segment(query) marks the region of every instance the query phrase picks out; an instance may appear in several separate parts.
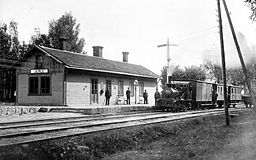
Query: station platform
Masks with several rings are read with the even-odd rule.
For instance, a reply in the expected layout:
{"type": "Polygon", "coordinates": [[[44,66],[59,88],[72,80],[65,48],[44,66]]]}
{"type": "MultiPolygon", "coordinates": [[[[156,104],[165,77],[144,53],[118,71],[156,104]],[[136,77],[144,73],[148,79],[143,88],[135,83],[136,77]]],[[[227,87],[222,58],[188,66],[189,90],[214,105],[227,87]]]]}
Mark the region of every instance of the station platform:
{"type": "Polygon", "coordinates": [[[100,106],[97,105],[80,107],[59,106],[4,106],[0,105],[0,116],[20,115],[25,114],[31,114],[40,112],[63,113],[81,113],[85,115],[105,114],[118,114],[128,112],[145,111],[150,110],[154,108],[154,105],[146,104],[133,104],[129,105],[120,105],[100,106]]]}
{"type": "Polygon", "coordinates": [[[153,105],[145,104],[132,104],[130,105],[119,105],[101,106],[95,106],[77,107],[73,107],[75,108],[69,107],[55,107],[50,109],[50,112],[70,112],[77,113],[75,112],[82,113],[91,115],[96,114],[114,114],[127,112],[140,111],[144,111],[152,109],[154,107],[153,105]]]}

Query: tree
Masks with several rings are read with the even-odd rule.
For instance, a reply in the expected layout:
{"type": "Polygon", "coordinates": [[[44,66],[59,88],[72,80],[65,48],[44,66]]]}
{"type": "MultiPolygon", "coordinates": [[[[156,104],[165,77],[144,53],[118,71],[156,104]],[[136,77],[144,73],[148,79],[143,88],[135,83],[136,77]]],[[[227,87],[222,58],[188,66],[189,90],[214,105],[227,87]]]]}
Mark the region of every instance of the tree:
{"type": "MultiPolygon", "coordinates": [[[[221,66],[216,64],[211,61],[206,61],[203,65],[205,69],[208,73],[208,78],[218,83],[223,83],[222,78],[222,68],[221,66]]],[[[229,84],[238,85],[244,85],[245,83],[245,78],[241,67],[236,67],[238,68],[228,68],[226,72],[227,79],[227,83],[229,84]]]]}
{"type": "Polygon", "coordinates": [[[68,47],[67,47],[69,51],[80,53],[83,51],[83,46],[84,48],[85,41],[83,38],[79,39],[78,36],[78,35],[80,31],[79,26],[80,28],[80,24],[77,24],[76,26],[76,19],[74,18],[73,17],[71,13],[65,13],[60,19],[56,20],[52,20],[49,24],[49,34],[48,36],[50,40],[52,47],[55,48],[60,49],[60,38],[64,37],[68,39],[67,41],[68,43],[68,47]]]}
{"type": "Polygon", "coordinates": [[[9,27],[4,23],[1,24],[0,29],[0,51],[2,58],[7,59],[13,59],[18,57],[19,55],[19,46],[18,33],[17,29],[18,23],[14,21],[11,21],[9,25],[9,27]],[[7,29],[7,27],[8,28],[8,32],[7,29]]]}
{"type": "Polygon", "coordinates": [[[14,21],[11,21],[10,24],[9,28],[9,32],[11,40],[10,53],[11,54],[15,56],[15,55],[18,56],[19,56],[19,46],[18,33],[17,29],[18,25],[18,23],[14,21]]]}
{"type": "Polygon", "coordinates": [[[51,47],[51,44],[49,36],[46,34],[41,34],[37,35],[33,35],[31,38],[32,43],[38,45],[49,47],[51,47]]]}
{"type": "Polygon", "coordinates": [[[245,0],[246,4],[249,6],[252,11],[250,18],[254,21],[256,20],[256,0],[245,0]]]}
{"type": "MultiPolygon", "coordinates": [[[[202,81],[206,79],[205,72],[204,68],[203,70],[201,65],[200,67],[194,66],[186,67],[183,69],[182,69],[178,66],[176,66],[174,71],[171,77],[171,80],[177,80],[175,79],[184,80],[202,80],[202,81]]],[[[164,90],[167,79],[167,66],[164,66],[162,70],[161,71],[161,82],[162,86],[161,86],[164,90]]]]}
{"type": "Polygon", "coordinates": [[[11,36],[8,34],[7,29],[7,25],[4,23],[2,23],[0,27],[0,52],[1,56],[5,56],[8,52],[9,53],[10,48],[11,44],[10,41],[11,43],[11,36]]]}
{"type": "Polygon", "coordinates": [[[243,71],[241,67],[237,67],[239,68],[228,68],[227,71],[227,81],[229,84],[238,85],[245,85],[245,77],[243,71]]]}
{"type": "Polygon", "coordinates": [[[212,81],[216,81],[217,83],[221,83],[222,81],[222,68],[221,66],[216,64],[209,60],[207,60],[203,65],[203,66],[208,74],[209,77],[208,78],[212,81]]]}
{"type": "Polygon", "coordinates": [[[198,66],[191,66],[189,67],[185,67],[185,77],[183,78],[187,79],[198,80],[204,81],[206,79],[206,75],[205,71],[202,66],[196,67],[198,66]]]}
{"type": "MultiPolygon", "coordinates": [[[[161,77],[160,75],[161,85],[162,83],[161,87],[164,88],[165,88],[165,87],[167,80],[167,66],[164,66],[161,71],[161,77]]],[[[171,78],[174,79],[178,79],[182,76],[179,75],[182,75],[183,71],[179,66],[176,66],[174,70],[174,73],[173,73],[171,78]]]]}
{"type": "Polygon", "coordinates": [[[9,27],[9,29],[5,23],[1,23],[0,28],[0,79],[0,87],[2,91],[0,95],[0,100],[9,101],[14,101],[14,93],[16,86],[15,87],[16,83],[15,75],[16,77],[15,69],[13,69],[13,63],[17,61],[19,54],[19,43],[18,39],[17,22],[13,21],[11,21],[9,27]],[[7,29],[7,27],[8,28],[8,32],[7,29]]]}

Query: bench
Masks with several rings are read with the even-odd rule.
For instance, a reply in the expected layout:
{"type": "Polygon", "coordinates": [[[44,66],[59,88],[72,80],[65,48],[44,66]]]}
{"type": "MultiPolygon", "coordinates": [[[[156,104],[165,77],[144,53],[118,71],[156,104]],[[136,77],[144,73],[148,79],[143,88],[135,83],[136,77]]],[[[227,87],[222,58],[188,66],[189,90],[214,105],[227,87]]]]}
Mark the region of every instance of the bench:
{"type": "Polygon", "coordinates": [[[117,100],[116,104],[121,104],[119,105],[123,104],[127,104],[127,101],[125,97],[123,96],[117,96],[117,100]]]}
{"type": "Polygon", "coordinates": [[[143,104],[144,100],[144,98],[143,97],[139,97],[139,101],[138,104],[143,104]]]}

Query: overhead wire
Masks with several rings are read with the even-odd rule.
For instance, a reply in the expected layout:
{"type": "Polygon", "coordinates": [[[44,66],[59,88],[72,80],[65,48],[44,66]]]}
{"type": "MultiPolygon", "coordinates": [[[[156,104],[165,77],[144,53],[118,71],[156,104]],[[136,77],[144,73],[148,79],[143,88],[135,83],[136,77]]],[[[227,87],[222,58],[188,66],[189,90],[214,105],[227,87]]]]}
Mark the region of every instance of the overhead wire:
{"type": "Polygon", "coordinates": [[[215,31],[217,32],[212,32],[206,35],[204,34],[200,34],[196,35],[181,39],[178,39],[176,40],[183,41],[194,39],[205,37],[212,36],[213,34],[217,34],[219,32],[215,31]]]}
{"type": "Polygon", "coordinates": [[[207,28],[206,28],[193,32],[185,34],[179,35],[176,36],[179,37],[185,37],[197,34],[198,33],[206,32],[212,30],[212,29],[216,29],[217,26],[212,26],[207,28]]]}

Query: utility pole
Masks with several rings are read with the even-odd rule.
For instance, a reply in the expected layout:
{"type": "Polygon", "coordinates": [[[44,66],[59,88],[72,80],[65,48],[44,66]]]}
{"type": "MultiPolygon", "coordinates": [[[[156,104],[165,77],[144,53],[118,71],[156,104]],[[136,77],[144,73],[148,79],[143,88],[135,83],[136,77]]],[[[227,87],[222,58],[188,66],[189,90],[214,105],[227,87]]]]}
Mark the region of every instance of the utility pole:
{"type": "Polygon", "coordinates": [[[168,80],[169,75],[168,77],[168,72],[170,65],[170,60],[171,60],[169,51],[170,51],[169,47],[172,46],[178,46],[178,44],[171,44],[169,43],[169,39],[168,37],[167,42],[166,44],[158,45],[158,48],[167,46],[167,83],[169,83],[169,78],[168,80]]]}
{"type": "Polygon", "coordinates": [[[222,61],[222,65],[223,75],[222,73],[223,79],[223,86],[224,96],[224,100],[225,114],[226,126],[229,126],[230,125],[229,116],[228,107],[227,100],[228,102],[227,91],[226,76],[226,72],[225,55],[224,44],[223,35],[222,20],[221,13],[220,0],[217,0],[218,11],[219,25],[220,40],[221,52],[222,61]]]}
{"type": "MultiPolygon", "coordinates": [[[[247,72],[246,66],[244,62],[240,47],[239,46],[239,45],[236,35],[229,13],[226,2],[225,0],[221,0],[223,1],[223,3],[226,13],[230,27],[234,41],[234,43],[235,43],[238,54],[242,68],[245,76],[245,80],[248,87],[251,99],[254,107],[256,107],[256,103],[254,95],[255,93],[253,91],[251,84],[250,79],[247,72]]],[[[255,109],[254,110],[255,112],[255,109]]]]}

